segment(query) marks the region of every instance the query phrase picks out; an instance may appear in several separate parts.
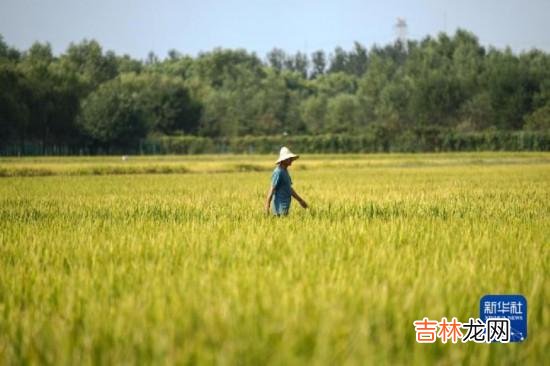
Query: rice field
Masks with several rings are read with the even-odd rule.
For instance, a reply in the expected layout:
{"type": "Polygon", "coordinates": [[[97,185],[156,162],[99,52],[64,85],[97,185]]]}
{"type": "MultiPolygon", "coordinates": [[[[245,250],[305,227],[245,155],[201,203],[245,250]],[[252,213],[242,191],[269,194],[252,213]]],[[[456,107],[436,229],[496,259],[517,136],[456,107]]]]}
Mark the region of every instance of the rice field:
{"type": "Polygon", "coordinates": [[[0,158],[0,364],[90,365],[101,364],[297,365],[434,364],[546,364],[550,358],[549,258],[550,238],[550,153],[471,153],[463,154],[303,155],[290,169],[295,188],[311,207],[303,211],[295,201],[287,218],[273,218],[263,212],[275,156],[185,156],[121,157],[0,158]],[[527,341],[509,344],[416,344],[413,320],[456,317],[460,322],[479,315],[479,300],[484,294],[524,294],[529,304],[527,341]]]}

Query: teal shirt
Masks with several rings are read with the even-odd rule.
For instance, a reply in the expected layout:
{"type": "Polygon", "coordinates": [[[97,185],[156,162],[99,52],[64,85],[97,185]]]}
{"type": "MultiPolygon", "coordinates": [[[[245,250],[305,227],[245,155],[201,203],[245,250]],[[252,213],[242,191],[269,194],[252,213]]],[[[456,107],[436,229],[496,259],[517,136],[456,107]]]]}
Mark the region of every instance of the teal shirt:
{"type": "Polygon", "coordinates": [[[273,210],[276,215],[287,215],[290,208],[291,200],[291,191],[292,181],[290,176],[287,170],[277,166],[273,172],[272,177],[272,187],[274,187],[274,192],[272,204],[273,204],[273,210]]]}

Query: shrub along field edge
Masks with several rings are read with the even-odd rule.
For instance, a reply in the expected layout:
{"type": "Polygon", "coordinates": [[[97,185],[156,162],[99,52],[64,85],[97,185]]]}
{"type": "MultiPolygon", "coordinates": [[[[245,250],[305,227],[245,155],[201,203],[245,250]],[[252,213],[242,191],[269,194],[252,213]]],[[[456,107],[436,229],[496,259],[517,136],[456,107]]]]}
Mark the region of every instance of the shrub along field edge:
{"type": "Polygon", "coordinates": [[[280,136],[249,136],[216,138],[193,136],[156,136],[141,140],[132,146],[46,146],[36,143],[23,143],[19,145],[0,146],[0,155],[6,156],[57,155],[93,155],[116,154],[193,154],[246,153],[251,154],[274,153],[284,144],[305,153],[364,153],[387,152],[443,152],[466,151],[550,151],[550,132],[513,131],[509,132],[497,131],[466,133],[451,132],[438,129],[422,129],[406,131],[396,135],[381,128],[370,133],[354,135],[346,134],[280,136]]]}

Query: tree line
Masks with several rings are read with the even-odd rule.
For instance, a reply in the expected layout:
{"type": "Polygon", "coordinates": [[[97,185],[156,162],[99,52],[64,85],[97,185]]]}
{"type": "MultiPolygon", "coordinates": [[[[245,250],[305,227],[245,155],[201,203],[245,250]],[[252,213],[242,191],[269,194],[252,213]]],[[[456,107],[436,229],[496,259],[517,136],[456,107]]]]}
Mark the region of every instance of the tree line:
{"type": "Polygon", "coordinates": [[[520,54],[481,45],[475,35],[459,29],[452,37],[444,33],[417,41],[397,42],[368,49],[357,41],[350,51],[338,47],[328,54],[321,50],[308,55],[301,52],[290,54],[276,47],[263,58],[245,50],[219,49],[200,53],[194,57],[171,50],[163,60],[151,52],[144,61],[104,50],[96,40],[87,40],[70,44],[65,52],[55,56],[49,43],[35,43],[27,50],[22,51],[10,46],[0,37],[0,149],[14,151],[14,146],[37,145],[44,151],[53,146],[85,148],[89,151],[117,149],[133,149],[145,139],[166,136],[195,136],[211,139],[285,135],[291,136],[346,135],[353,136],[383,134],[398,142],[401,135],[413,136],[420,130],[439,130],[438,134],[483,133],[522,131],[548,134],[550,127],[550,54],[535,49],[520,54]]]}

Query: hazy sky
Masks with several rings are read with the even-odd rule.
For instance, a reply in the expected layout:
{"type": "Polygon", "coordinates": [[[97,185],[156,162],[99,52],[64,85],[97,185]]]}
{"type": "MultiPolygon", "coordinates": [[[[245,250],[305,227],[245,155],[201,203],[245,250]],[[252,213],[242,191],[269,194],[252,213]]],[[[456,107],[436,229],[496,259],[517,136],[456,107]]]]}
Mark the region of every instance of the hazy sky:
{"type": "Polygon", "coordinates": [[[375,43],[383,46],[395,38],[394,25],[398,16],[407,20],[409,38],[418,39],[444,31],[452,34],[458,26],[473,31],[483,44],[503,48],[509,44],[515,52],[537,48],[550,51],[550,0],[335,0],[258,0],[254,1],[174,0],[0,0],[0,32],[7,43],[25,50],[35,41],[49,41],[56,54],[65,51],[70,42],[78,42],[85,38],[98,40],[105,50],[111,49],[120,54],[127,53],[138,58],[144,58],[151,50],[163,58],[171,48],[192,55],[218,47],[231,48],[244,48],[262,57],[275,46],[290,52],[300,51],[310,53],[318,49],[330,51],[339,45],[350,50],[355,39],[370,48],[375,43]]]}

